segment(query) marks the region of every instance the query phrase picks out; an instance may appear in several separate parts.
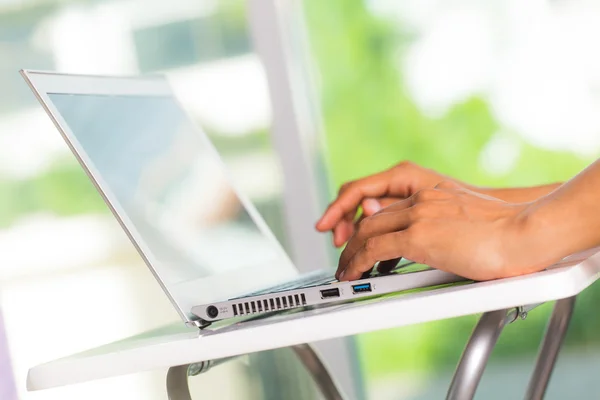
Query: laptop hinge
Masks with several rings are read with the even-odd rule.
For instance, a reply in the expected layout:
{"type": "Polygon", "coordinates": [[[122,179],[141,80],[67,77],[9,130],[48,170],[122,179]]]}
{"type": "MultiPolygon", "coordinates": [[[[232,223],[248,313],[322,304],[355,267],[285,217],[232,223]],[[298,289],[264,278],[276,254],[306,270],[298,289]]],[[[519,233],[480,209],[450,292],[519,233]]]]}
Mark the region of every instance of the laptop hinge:
{"type": "Polygon", "coordinates": [[[186,324],[189,327],[197,328],[201,330],[205,329],[206,328],[212,324],[212,322],[208,322],[203,320],[195,320],[191,321],[187,321],[186,324]]]}

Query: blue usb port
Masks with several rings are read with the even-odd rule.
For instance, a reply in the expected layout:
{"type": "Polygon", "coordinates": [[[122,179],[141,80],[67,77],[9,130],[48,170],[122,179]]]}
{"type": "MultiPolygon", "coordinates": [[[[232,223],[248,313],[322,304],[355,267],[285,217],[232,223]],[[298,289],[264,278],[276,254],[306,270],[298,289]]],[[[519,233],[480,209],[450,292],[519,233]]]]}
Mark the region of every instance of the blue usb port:
{"type": "Polygon", "coordinates": [[[372,290],[371,285],[370,283],[367,283],[363,284],[353,285],[352,288],[354,294],[358,293],[371,292],[372,290]]]}

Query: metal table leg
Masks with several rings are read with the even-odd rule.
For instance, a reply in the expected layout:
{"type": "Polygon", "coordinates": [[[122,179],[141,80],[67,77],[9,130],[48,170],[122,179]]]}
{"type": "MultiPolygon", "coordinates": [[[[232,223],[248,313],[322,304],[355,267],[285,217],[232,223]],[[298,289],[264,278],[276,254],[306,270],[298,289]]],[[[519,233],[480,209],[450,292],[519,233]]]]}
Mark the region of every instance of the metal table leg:
{"type": "Polygon", "coordinates": [[[320,390],[326,400],[342,400],[344,399],[337,384],[334,381],[332,377],[316,352],[310,345],[306,344],[293,346],[292,349],[298,358],[303,364],[306,369],[310,374],[313,380],[320,390]]]}
{"type": "MultiPolygon", "coordinates": [[[[517,308],[484,313],[478,322],[460,359],[447,395],[447,400],[464,400],[473,399],[487,362],[498,339],[505,326],[515,320],[519,316],[524,319],[528,311],[538,305],[532,305],[525,308],[517,308]]],[[[540,348],[535,368],[531,378],[525,400],[542,400],[567,330],[574,309],[575,297],[557,300],[546,330],[545,336],[540,348]]]]}
{"type": "Polygon", "coordinates": [[[540,347],[534,371],[531,377],[529,385],[526,394],[525,399],[530,400],[539,400],[543,399],[562,344],[570,322],[574,307],[575,301],[575,297],[571,297],[556,301],[552,314],[547,327],[543,341],[540,347]]]}
{"type": "Polygon", "coordinates": [[[222,364],[236,357],[228,357],[219,360],[211,361],[212,360],[192,364],[170,367],[167,373],[166,383],[168,399],[171,400],[191,400],[191,395],[189,391],[188,378],[190,376],[195,376],[206,372],[213,367],[222,364]]]}
{"type": "MultiPolygon", "coordinates": [[[[344,400],[341,392],[318,355],[310,345],[306,344],[292,346],[293,351],[309,373],[317,386],[326,400],[344,400]]],[[[168,400],[192,400],[188,384],[188,376],[194,376],[206,372],[211,368],[234,358],[234,357],[224,359],[172,367],[168,369],[166,381],[168,400]]]]}
{"type": "Polygon", "coordinates": [[[493,311],[484,313],[478,322],[470,338],[462,355],[453,377],[451,385],[447,394],[447,400],[465,400],[473,398],[490,355],[504,327],[515,320],[518,316],[518,309],[514,309],[493,311]]]}
{"type": "Polygon", "coordinates": [[[166,380],[168,400],[191,400],[191,396],[189,391],[188,380],[188,371],[189,365],[183,365],[181,366],[170,367],[168,371],[166,380]]]}

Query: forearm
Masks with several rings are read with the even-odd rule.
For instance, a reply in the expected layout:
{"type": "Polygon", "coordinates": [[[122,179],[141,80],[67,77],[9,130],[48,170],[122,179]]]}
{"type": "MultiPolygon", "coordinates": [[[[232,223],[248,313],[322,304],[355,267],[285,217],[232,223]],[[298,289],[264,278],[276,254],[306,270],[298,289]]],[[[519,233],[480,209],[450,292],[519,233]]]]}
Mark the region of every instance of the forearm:
{"type": "Polygon", "coordinates": [[[470,187],[471,190],[512,203],[518,203],[531,202],[549,194],[561,186],[561,183],[553,183],[555,184],[550,184],[531,187],[513,188],[490,188],[470,187]]]}
{"type": "Polygon", "coordinates": [[[572,179],[555,190],[550,194],[531,203],[527,212],[532,231],[540,245],[544,246],[547,252],[551,253],[554,258],[558,259],[574,253],[592,248],[600,245],[600,159],[572,179]]]}

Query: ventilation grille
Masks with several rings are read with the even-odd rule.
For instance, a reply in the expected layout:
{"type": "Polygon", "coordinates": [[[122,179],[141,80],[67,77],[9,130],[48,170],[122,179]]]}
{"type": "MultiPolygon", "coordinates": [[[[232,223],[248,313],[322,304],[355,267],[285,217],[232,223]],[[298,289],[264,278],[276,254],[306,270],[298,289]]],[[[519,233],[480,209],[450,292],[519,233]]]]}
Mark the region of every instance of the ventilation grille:
{"type": "Polygon", "coordinates": [[[247,315],[257,313],[268,312],[305,306],[306,304],[306,299],[304,294],[296,295],[281,296],[268,299],[236,303],[232,305],[234,316],[243,315],[247,315]]]}

